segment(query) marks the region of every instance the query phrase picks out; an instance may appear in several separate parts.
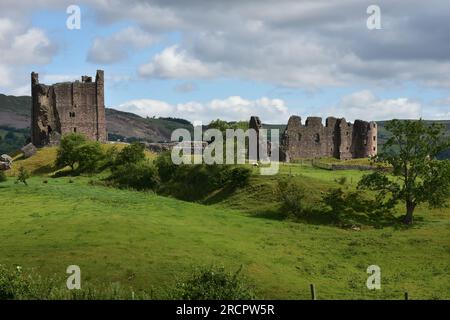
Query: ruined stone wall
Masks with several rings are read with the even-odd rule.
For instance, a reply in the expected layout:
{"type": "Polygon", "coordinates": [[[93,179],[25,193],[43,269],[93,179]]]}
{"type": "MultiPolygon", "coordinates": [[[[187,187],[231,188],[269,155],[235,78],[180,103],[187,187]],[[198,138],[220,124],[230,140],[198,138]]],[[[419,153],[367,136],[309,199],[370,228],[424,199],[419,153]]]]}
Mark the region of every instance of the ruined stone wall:
{"type": "Polygon", "coordinates": [[[87,76],[83,76],[81,81],[58,83],[50,86],[39,83],[38,74],[31,73],[32,89],[32,143],[37,146],[59,143],[61,136],[68,133],[75,132],[85,135],[88,139],[105,142],[107,140],[104,99],[104,75],[102,70],[97,70],[96,81],[92,83],[92,78],[87,76]]]}
{"type": "Polygon", "coordinates": [[[332,157],[340,159],[365,158],[377,154],[377,126],[375,122],[369,122],[358,120],[353,124],[348,122],[343,118],[328,117],[324,126],[320,117],[308,117],[303,126],[300,116],[291,116],[289,120],[286,128],[281,138],[280,149],[280,161],[289,161],[302,158],[332,157]]]}

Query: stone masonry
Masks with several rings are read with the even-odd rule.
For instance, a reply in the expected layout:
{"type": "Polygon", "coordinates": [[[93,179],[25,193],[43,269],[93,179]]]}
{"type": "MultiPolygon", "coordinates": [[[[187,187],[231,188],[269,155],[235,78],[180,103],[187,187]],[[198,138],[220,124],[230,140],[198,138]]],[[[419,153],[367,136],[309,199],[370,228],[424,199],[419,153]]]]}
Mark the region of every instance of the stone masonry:
{"type": "MultiPolygon", "coordinates": [[[[303,125],[300,116],[291,116],[289,120],[286,128],[281,138],[280,147],[280,161],[290,161],[302,158],[333,157],[339,159],[366,158],[377,155],[377,124],[374,122],[368,122],[360,120],[356,120],[353,124],[342,118],[327,117],[325,127],[320,117],[308,117],[303,125]]],[[[249,124],[250,128],[257,129],[261,128],[261,122],[258,117],[252,117],[249,124]]]]}
{"type": "Polygon", "coordinates": [[[38,73],[31,72],[32,105],[32,143],[36,146],[52,145],[58,144],[62,135],[74,132],[83,134],[89,139],[104,142],[108,141],[107,140],[104,99],[104,72],[101,70],[97,70],[95,82],[92,81],[92,77],[82,76],[81,81],[57,83],[52,85],[39,84],[38,73]]]}

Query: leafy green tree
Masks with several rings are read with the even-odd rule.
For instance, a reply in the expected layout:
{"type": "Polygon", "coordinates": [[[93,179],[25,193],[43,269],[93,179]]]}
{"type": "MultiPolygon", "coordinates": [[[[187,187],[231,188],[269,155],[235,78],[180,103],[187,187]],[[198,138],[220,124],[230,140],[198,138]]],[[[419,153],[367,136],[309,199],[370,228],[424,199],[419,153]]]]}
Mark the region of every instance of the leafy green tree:
{"type": "Polygon", "coordinates": [[[208,128],[212,128],[217,129],[224,133],[225,135],[226,129],[234,129],[234,130],[238,129],[247,130],[248,128],[248,123],[247,121],[229,122],[224,121],[224,120],[217,119],[212,121],[208,124],[208,128]]]}
{"type": "Polygon", "coordinates": [[[159,155],[158,156],[155,161],[155,165],[157,168],[159,176],[162,182],[166,182],[172,179],[176,173],[178,165],[174,164],[171,158],[171,153],[169,152],[164,152],[159,155]]]}
{"type": "Polygon", "coordinates": [[[281,205],[280,209],[282,214],[286,216],[290,216],[296,218],[301,218],[305,216],[306,212],[304,205],[305,192],[294,180],[290,179],[284,179],[279,181],[276,190],[276,194],[279,201],[281,205]]]}
{"type": "Polygon", "coordinates": [[[406,213],[402,221],[406,224],[412,224],[414,209],[421,203],[427,203],[433,207],[439,207],[444,205],[450,193],[450,160],[436,160],[437,154],[450,146],[450,139],[444,137],[444,127],[437,124],[426,125],[423,120],[411,121],[392,120],[387,123],[386,128],[392,135],[386,142],[382,151],[376,158],[377,163],[392,166],[392,176],[383,171],[377,171],[364,176],[359,183],[359,187],[377,191],[379,197],[390,197],[389,201],[396,204],[400,201],[404,204],[406,213]]]}
{"type": "Polygon", "coordinates": [[[120,187],[137,189],[138,190],[152,190],[156,189],[159,184],[159,179],[157,170],[154,165],[147,161],[141,161],[137,163],[126,163],[113,168],[111,176],[110,175],[109,180],[116,184],[120,187]]]}
{"type": "Polygon", "coordinates": [[[231,128],[234,129],[241,129],[245,131],[248,130],[249,126],[248,125],[248,121],[237,121],[239,122],[235,122],[231,124],[231,128]]]}
{"type": "Polygon", "coordinates": [[[84,135],[75,133],[71,133],[62,137],[60,144],[57,151],[56,166],[61,167],[70,166],[73,171],[75,166],[79,160],[77,148],[83,144],[87,142],[87,140],[84,135]]]}
{"type": "Polygon", "coordinates": [[[78,168],[76,169],[80,172],[92,172],[96,170],[98,166],[99,162],[103,157],[103,153],[100,142],[95,142],[89,141],[80,145],[75,148],[75,157],[78,163],[78,168]]]}
{"type": "Polygon", "coordinates": [[[17,178],[16,183],[21,182],[27,185],[27,181],[26,181],[30,176],[29,172],[22,166],[19,169],[19,170],[17,178]]]}
{"type": "Polygon", "coordinates": [[[135,163],[139,163],[145,159],[145,155],[144,151],[145,149],[145,145],[141,143],[137,142],[133,142],[133,143],[123,148],[119,153],[116,158],[116,164],[119,165],[135,163]]]}
{"type": "Polygon", "coordinates": [[[223,120],[217,119],[212,121],[208,124],[208,128],[211,129],[217,129],[222,132],[225,133],[226,129],[228,129],[230,128],[229,124],[225,121],[223,120]]]}

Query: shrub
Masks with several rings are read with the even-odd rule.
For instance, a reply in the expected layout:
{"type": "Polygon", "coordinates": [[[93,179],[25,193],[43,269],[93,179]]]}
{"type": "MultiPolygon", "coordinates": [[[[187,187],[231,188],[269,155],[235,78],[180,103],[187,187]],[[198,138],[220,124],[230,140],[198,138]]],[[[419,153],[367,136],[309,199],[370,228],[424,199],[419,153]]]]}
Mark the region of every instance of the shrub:
{"type": "Polygon", "coordinates": [[[336,181],[336,182],[341,185],[345,185],[347,181],[347,177],[343,176],[344,177],[340,177],[334,180],[336,181]]]}
{"type": "Polygon", "coordinates": [[[349,205],[348,200],[348,196],[339,188],[335,189],[330,189],[322,198],[324,203],[331,208],[331,213],[333,214],[334,218],[338,220],[342,220],[343,216],[353,212],[353,209],[349,205]]]}
{"type": "Polygon", "coordinates": [[[61,167],[70,166],[73,172],[77,163],[78,165],[77,170],[79,173],[88,172],[94,172],[98,167],[100,162],[104,157],[100,143],[96,142],[88,141],[83,135],[73,133],[66,135],[62,138],[57,151],[56,166],[61,167]]]}
{"type": "Polygon", "coordinates": [[[145,161],[142,161],[138,163],[129,163],[115,167],[112,171],[112,175],[108,178],[114,183],[121,187],[126,187],[133,188],[139,190],[155,190],[159,183],[159,180],[156,168],[150,163],[145,161]]]}
{"type": "Polygon", "coordinates": [[[2,171],[0,171],[0,182],[5,182],[7,179],[6,174],[2,171]]]}
{"type": "Polygon", "coordinates": [[[83,144],[87,141],[85,137],[80,134],[72,133],[62,137],[60,144],[57,151],[56,166],[61,167],[70,166],[73,171],[74,167],[78,160],[78,156],[77,147],[83,144]]]}
{"type": "Polygon", "coordinates": [[[231,169],[228,175],[227,180],[225,183],[233,187],[243,187],[247,185],[249,181],[251,174],[251,170],[247,168],[241,167],[237,167],[232,169],[231,169]]]}
{"type": "Polygon", "coordinates": [[[248,280],[241,275],[241,268],[234,273],[226,272],[223,267],[213,267],[203,267],[196,269],[186,280],[176,282],[175,288],[171,294],[171,299],[194,300],[244,300],[255,299],[255,295],[251,287],[248,283],[248,280]]]}
{"type": "Polygon", "coordinates": [[[159,176],[161,180],[161,181],[166,182],[170,180],[175,176],[177,169],[178,166],[174,164],[171,158],[171,153],[169,152],[163,152],[156,158],[155,162],[156,168],[157,166],[159,176]]]}
{"type": "Polygon", "coordinates": [[[27,185],[27,183],[26,181],[30,176],[29,172],[22,166],[19,169],[18,175],[17,178],[16,183],[21,182],[27,185]]]}
{"type": "Polygon", "coordinates": [[[335,221],[341,223],[351,223],[359,216],[363,215],[367,218],[366,221],[379,224],[382,219],[392,218],[392,213],[393,205],[390,201],[383,202],[383,199],[376,198],[374,199],[358,192],[350,192],[346,193],[340,188],[335,189],[330,189],[322,198],[323,203],[331,209],[331,213],[335,221]]]}
{"type": "Polygon", "coordinates": [[[114,145],[109,147],[108,147],[106,151],[105,150],[104,155],[98,165],[100,171],[104,170],[108,168],[111,168],[115,166],[117,159],[116,161],[119,152],[116,146],[114,145]]]}
{"type": "Polygon", "coordinates": [[[44,300],[96,300],[103,299],[107,300],[142,299],[152,299],[154,295],[150,295],[145,292],[136,292],[121,286],[117,283],[113,283],[105,286],[94,286],[84,281],[81,290],[68,290],[66,286],[66,279],[59,277],[48,277],[44,278],[32,272],[24,272],[20,266],[13,269],[0,265],[0,300],[31,300],[35,299],[44,300]]]}
{"type": "Polygon", "coordinates": [[[292,216],[298,218],[305,217],[306,211],[303,204],[303,200],[305,196],[304,191],[295,182],[290,179],[283,180],[279,180],[276,191],[278,199],[281,203],[281,208],[282,213],[286,216],[292,216]]]}
{"type": "Polygon", "coordinates": [[[145,155],[144,151],[145,149],[145,145],[141,143],[137,142],[133,142],[133,143],[127,146],[121,150],[118,154],[116,158],[115,164],[118,165],[130,164],[132,163],[136,164],[145,159],[145,155]]]}
{"type": "Polygon", "coordinates": [[[77,172],[94,172],[98,167],[99,162],[103,157],[103,152],[101,146],[99,142],[90,142],[90,141],[82,144],[75,148],[75,154],[78,165],[77,172]]]}
{"type": "Polygon", "coordinates": [[[13,271],[6,268],[2,265],[0,265],[0,300],[14,299],[18,299],[22,297],[26,297],[31,295],[31,287],[29,279],[22,274],[20,267],[13,271]]]}

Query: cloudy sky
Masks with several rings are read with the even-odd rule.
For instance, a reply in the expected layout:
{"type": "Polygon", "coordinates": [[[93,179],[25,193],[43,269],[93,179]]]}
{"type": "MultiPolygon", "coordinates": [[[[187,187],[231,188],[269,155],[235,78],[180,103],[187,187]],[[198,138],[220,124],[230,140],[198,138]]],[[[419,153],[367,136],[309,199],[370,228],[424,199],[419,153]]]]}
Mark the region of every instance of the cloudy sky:
{"type": "Polygon", "coordinates": [[[95,75],[95,69],[105,69],[107,106],[145,116],[172,116],[207,122],[216,118],[228,120],[247,120],[250,115],[259,115],[264,123],[285,122],[291,114],[306,116],[343,116],[347,119],[379,120],[396,118],[450,119],[450,7],[447,0],[386,0],[382,1],[348,0],[248,0],[244,1],[184,0],[73,0],[69,1],[53,0],[0,0],[0,94],[30,95],[30,71],[38,72],[42,83],[52,83],[77,79],[82,75],[95,75]],[[70,29],[66,27],[68,5],[78,5],[81,10],[81,29],[70,29]],[[381,8],[381,29],[370,30],[367,26],[367,8],[374,4],[381,8]]]}

